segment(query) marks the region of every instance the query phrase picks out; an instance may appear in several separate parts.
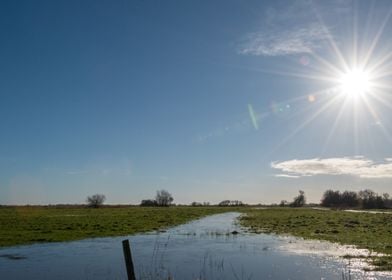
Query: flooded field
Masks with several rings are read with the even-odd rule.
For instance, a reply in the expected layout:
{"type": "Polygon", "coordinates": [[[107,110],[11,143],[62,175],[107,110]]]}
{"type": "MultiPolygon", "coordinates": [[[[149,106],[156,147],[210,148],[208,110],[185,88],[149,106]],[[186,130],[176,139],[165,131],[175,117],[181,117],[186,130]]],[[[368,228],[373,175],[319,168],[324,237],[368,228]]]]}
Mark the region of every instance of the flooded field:
{"type": "Polygon", "coordinates": [[[41,244],[4,248],[0,250],[0,279],[52,279],[125,279],[126,275],[121,242],[124,238],[129,238],[138,279],[196,279],[336,279],[390,279],[391,274],[364,271],[366,264],[358,260],[347,260],[340,257],[344,255],[365,255],[370,252],[326,242],[306,241],[300,239],[266,234],[250,234],[236,224],[239,213],[225,213],[211,216],[183,225],[172,228],[164,232],[157,232],[126,237],[88,239],[83,241],[41,244]]]}

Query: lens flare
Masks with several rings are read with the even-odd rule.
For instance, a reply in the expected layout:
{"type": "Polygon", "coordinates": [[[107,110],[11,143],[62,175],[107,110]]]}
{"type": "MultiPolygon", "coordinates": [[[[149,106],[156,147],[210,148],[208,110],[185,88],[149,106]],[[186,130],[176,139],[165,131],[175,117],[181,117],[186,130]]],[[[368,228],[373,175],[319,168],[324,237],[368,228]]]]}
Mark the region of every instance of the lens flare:
{"type": "Polygon", "coordinates": [[[257,130],[259,129],[258,122],[257,114],[255,112],[252,105],[250,104],[248,104],[248,107],[249,115],[251,119],[254,129],[257,130]]]}

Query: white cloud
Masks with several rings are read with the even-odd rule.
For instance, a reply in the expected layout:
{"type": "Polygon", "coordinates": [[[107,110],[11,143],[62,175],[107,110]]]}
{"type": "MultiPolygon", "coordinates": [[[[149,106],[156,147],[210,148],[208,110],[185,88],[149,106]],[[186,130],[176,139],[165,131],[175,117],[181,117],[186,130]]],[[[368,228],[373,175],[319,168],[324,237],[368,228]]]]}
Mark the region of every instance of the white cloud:
{"type": "Polygon", "coordinates": [[[289,178],[300,178],[300,176],[296,175],[282,174],[277,174],[274,176],[278,177],[289,178]]]}
{"type": "Polygon", "coordinates": [[[384,162],[376,162],[361,156],[359,157],[353,157],[331,158],[322,159],[318,158],[298,160],[297,159],[279,162],[272,162],[271,167],[279,170],[284,173],[276,175],[281,178],[283,174],[287,175],[286,177],[291,176],[303,177],[303,176],[326,175],[347,175],[356,176],[362,178],[392,178],[392,163],[389,158],[386,158],[384,162]]]}

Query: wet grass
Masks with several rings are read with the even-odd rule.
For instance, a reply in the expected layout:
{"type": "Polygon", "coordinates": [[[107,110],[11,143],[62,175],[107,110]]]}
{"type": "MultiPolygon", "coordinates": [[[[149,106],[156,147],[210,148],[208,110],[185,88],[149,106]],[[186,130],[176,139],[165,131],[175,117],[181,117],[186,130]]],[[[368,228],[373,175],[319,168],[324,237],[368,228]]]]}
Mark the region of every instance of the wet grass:
{"type": "Polygon", "coordinates": [[[168,227],[185,223],[191,220],[197,219],[205,216],[230,211],[234,209],[213,207],[169,207],[165,208],[149,207],[108,207],[96,209],[81,207],[2,207],[0,210],[0,247],[35,243],[68,241],[96,237],[119,236],[164,229],[168,227]]]}
{"type": "Polygon", "coordinates": [[[308,239],[315,239],[335,242],[346,245],[355,245],[359,248],[367,249],[373,252],[382,253],[390,256],[372,257],[367,259],[375,266],[375,270],[385,270],[392,271],[392,214],[382,214],[358,213],[339,211],[327,211],[311,209],[273,208],[260,210],[247,210],[247,215],[242,216],[240,221],[243,226],[248,227],[251,231],[269,233],[288,234],[308,239]]]}

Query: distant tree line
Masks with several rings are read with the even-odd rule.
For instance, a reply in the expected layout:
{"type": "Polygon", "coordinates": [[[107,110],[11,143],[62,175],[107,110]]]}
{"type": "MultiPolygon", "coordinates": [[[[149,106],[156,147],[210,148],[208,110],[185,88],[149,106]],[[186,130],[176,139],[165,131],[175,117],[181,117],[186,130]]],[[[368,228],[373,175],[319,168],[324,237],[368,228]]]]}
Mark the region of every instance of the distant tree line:
{"type": "Polygon", "coordinates": [[[321,206],[327,207],[338,208],[354,208],[371,209],[375,209],[392,208],[392,200],[387,192],[382,195],[382,196],[369,189],[365,189],[358,192],[350,191],[346,191],[342,192],[338,191],[330,190],[325,191],[321,200],[321,206]]]}
{"type": "Polygon", "coordinates": [[[245,204],[241,201],[237,200],[225,200],[221,201],[218,205],[219,206],[242,206],[245,204]]]}
{"type": "Polygon", "coordinates": [[[199,207],[204,206],[210,206],[210,203],[209,202],[205,202],[201,203],[202,202],[193,202],[192,201],[191,206],[199,207]]]}
{"type": "MultiPolygon", "coordinates": [[[[320,205],[325,207],[338,208],[348,208],[371,209],[375,209],[392,208],[392,200],[387,192],[380,195],[369,189],[362,190],[358,192],[348,191],[341,192],[337,190],[335,191],[330,189],[325,191],[322,197],[320,205]]],[[[174,197],[166,190],[158,190],[154,199],[145,199],[141,201],[140,206],[148,207],[167,207],[173,205],[174,197]]],[[[294,197],[292,202],[282,200],[279,206],[286,207],[286,206],[293,207],[302,207],[306,205],[305,191],[300,190],[298,195],[294,197]]],[[[95,195],[88,196],[86,200],[87,206],[94,208],[98,208],[102,206],[107,198],[102,194],[93,194],[95,195]]],[[[237,206],[244,206],[245,204],[239,200],[224,200],[216,205],[222,207],[237,206]]],[[[193,202],[189,205],[197,207],[210,206],[210,202],[193,202]]]]}

